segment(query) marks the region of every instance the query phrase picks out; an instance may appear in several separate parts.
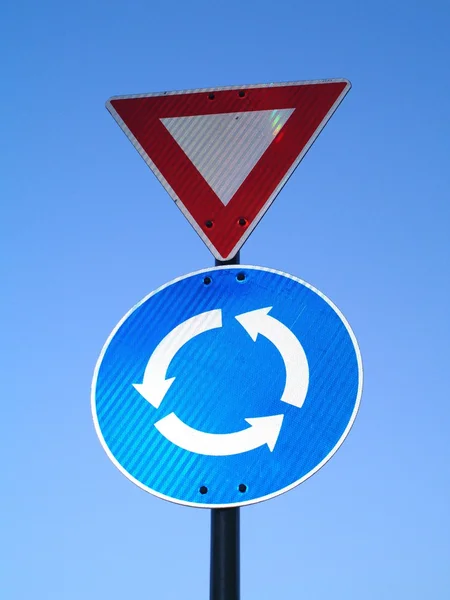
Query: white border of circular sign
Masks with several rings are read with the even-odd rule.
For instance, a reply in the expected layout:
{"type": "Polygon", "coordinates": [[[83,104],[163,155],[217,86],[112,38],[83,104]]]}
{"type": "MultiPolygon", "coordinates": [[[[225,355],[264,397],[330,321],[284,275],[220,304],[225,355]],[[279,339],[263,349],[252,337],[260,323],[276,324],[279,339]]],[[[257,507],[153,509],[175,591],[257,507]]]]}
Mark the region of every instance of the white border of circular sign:
{"type": "Polygon", "coordinates": [[[361,354],[356,338],[347,320],[334,303],[316,288],[301,279],[278,270],[265,267],[248,265],[226,265],[224,266],[205,268],[177,278],[161,286],[146,296],[131,309],[126,314],[119,322],[110,334],[101,351],[95,367],[91,388],[91,407],[94,424],[97,435],[107,455],[120,472],[140,488],[159,498],[181,505],[193,507],[210,509],[219,508],[231,508],[254,504],[276,497],[298,486],[321,469],[339,449],[349,433],[353,425],[360,406],[363,386],[363,370],[361,354]],[[273,493],[251,500],[226,504],[208,504],[183,501],[160,493],[148,487],[136,479],[124,469],[111,452],[104,439],[99,425],[96,410],[95,393],[99,369],[109,345],[118,330],[131,314],[150,298],[170,286],[180,281],[200,274],[223,269],[231,269],[242,270],[249,269],[273,273],[298,282],[314,292],[324,300],[337,314],[346,328],[352,341],[356,354],[358,366],[358,386],[356,402],[350,419],[342,435],[334,447],[318,465],[297,481],[273,493]]]}

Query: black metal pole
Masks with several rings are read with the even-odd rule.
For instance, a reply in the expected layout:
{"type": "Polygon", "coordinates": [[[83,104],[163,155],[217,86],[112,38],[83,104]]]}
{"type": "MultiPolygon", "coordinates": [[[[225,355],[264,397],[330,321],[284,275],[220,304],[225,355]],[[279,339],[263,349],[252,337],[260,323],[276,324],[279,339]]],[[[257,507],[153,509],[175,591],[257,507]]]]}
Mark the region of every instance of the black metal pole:
{"type": "MultiPolygon", "coordinates": [[[[240,508],[211,509],[211,544],[210,567],[210,600],[240,600],[240,508]]],[[[238,252],[235,257],[227,261],[215,260],[215,266],[240,264],[240,256],[238,252]]]]}
{"type": "Polygon", "coordinates": [[[240,508],[211,509],[211,551],[210,574],[210,600],[240,600],[240,508]]]}

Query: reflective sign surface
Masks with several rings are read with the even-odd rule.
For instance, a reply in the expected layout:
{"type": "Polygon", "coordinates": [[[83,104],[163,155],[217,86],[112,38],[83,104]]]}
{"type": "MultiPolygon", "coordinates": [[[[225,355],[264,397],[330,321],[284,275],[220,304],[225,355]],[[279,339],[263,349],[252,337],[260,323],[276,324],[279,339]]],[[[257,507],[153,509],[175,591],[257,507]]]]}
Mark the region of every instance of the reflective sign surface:
{"type": "Polygon", "coordinates": [[[362,386],[361,360],[355,338],[343,316],[320,292],[292,276],[264,268],[245,266],[231,266],[199,271],[171,282],[151,294],[130,311],[111,334],[98,360],[92,388],[92,407],[97,433],[110,458],[127,477],[144,489],[160,497],[183,504],[208,507],[244,505],[270,498],[291,489],[317,471],[334,453],[347,435],[358,409],[362,386]]]}
{"type": "Polygon", "coordinates": [[[115,97],[107,101],[107,108],[180,209],[216,258],[225,260],[235,255],[260,220],[349,90],[351,85],[346,79],[327,80],[206,89],[115,97]]]}

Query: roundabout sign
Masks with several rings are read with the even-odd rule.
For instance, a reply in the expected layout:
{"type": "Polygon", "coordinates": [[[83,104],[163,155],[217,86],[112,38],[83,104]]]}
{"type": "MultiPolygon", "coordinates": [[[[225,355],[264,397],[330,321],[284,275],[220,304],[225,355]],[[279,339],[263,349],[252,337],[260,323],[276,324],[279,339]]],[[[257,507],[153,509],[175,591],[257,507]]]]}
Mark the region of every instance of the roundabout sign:
{"type": "Polygon", "coordinates": [[[96,366],[92,388],[92,409],[97,433],[110,459],[132,481],[152,494],[180,504],[213,508],[250,504],[276,496],[296,486],[317,471],[337,450],[349,432],[358,410],[362,386],[361,358],[353,332],[339,310],[318,290],[291,275],[265,268],[239,265],[202,270],[172,281],[147,296],[124,317],[107,340],[96,366]]]}

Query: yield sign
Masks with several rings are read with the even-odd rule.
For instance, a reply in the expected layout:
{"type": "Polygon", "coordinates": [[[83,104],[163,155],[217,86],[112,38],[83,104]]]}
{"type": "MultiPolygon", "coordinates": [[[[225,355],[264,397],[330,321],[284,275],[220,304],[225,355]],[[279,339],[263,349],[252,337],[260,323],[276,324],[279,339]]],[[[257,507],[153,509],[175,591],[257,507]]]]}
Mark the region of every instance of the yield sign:
{"type": "Polygon", "coordinates": [[[113,97],[107,103],[107,108],[213,254],[218,260],[228,260],[236,254],[249,236],[351,87],[347,80],[324,80],[318,81],[206,89],[129,96],[113,97]]]}

